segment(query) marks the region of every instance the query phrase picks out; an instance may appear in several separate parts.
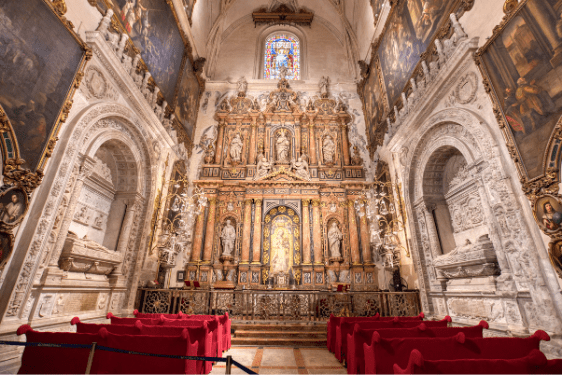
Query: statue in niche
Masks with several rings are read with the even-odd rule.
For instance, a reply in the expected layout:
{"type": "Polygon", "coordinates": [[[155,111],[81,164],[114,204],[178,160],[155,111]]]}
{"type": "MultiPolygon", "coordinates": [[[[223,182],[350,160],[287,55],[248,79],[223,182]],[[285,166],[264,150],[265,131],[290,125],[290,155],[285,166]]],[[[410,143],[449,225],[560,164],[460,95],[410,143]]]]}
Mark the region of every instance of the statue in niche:
{"type": "Polygon", "coordinates": [[[335,156],[336,148],[335,143],[331,136],[327,135],[324,139],[322,146],[322,150],[325,164],[334,164],[335,162],[335,156]]]}
{"type": "Polygon", "coordinates": [[[328,93],[329,77],[327,77],[323,76],[319,83],[319,87],[321,96],[322,98],[326,98],[328,97],[328,93]]]}
{"type": "Polygon", "coordinates": [[[227,220],[225,225],[221,233],[221,237],[223,248],[223,252],[222,256],[232,256],[233,251],[236,237],[236,231],[230,220],[227,220]]]}
{"type": "Polygon", "coordinates": [[[357,146],[353,146],[353,152],[354,152],[352,157],[351,160],[352,165],[360,166],[363,165],[363,160],[361,156],[360,155],[359,150],[357,146]]]}
{"type": "Polygon", "coordinates": [[[237,162],[237,163],[241,161],[242,150],[243,148],[243,142],[239,133],[238,132],[232,140],[230,146],[230,154],[232,161],[237,162]]]}
{"type": "Polygon", "coordinates": [[[289,233],[282,228],[279,228],[276,232],[272,238],[272,248],[276,252],[271,262],[271,274],[276,274],[288,271],[289,265],[290,253],[290,242],[288,237],[289,233]]]}
{"type": "Polygon", "coordinates": [[[258,161],[257,168],[256,177],[255,175],[255,180],[262,178],[268,175],[271,171],[272,167],[271,163],[267,160],[265,156],[261,155],[261,156],[258,161]]]}
{"type": "Polygon", "coordinates": [[[329,248],[331,257],[336,258],[341,258],[341,242],[343,238],[343,234],[339,229],[337,224],[334,220],[328,232],[328,236],[329,248]]]}
{"type": "Polygon", "coordinates": [[[241,96],[245,96],[247,89],[248,84],[244,76],[237,82],[238,94],[241,96]]]}
{"type": "Polygon", "coordinates": [[[301,155],[296,162],[294,159],[291,162],[291,169],[294,169],[296,175],[308,181],[311,179],[308,164],[305,158],[301,155]]]}
{"type": "Polygon", "coordinates": [[[279,133],[277,137],[276,143],[276,147],[277,163],[289,163],[290,151],[290,142],[286,134],[288,130],[282,129],[279,133]]]}

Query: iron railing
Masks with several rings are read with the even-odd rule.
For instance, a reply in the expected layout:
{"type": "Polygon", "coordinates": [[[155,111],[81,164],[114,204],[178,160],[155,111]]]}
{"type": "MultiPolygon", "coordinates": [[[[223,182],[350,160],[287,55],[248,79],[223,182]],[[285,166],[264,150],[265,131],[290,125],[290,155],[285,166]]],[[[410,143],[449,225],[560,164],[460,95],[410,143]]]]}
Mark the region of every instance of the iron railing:
{"type": "Polygon", "coordinates": [[[296,321],[300,320],[319,321],[328,319],[331,313],[337,316],[372,316],[378,313],[382,316],[412,316],[417,315],[422,311],[418,291],[406,292],[365,292],[361,291],[347,292],[252,290],[235,290],[231,291],[215,290],[177,290],[155,289],[141,289],[141,305],[139,309],[142,313],[163,313],[172,314],[181,311],[186,314],[197,314],[204,315],[229,313],[230,319],[243,320],[281,320],[296,321]]]}

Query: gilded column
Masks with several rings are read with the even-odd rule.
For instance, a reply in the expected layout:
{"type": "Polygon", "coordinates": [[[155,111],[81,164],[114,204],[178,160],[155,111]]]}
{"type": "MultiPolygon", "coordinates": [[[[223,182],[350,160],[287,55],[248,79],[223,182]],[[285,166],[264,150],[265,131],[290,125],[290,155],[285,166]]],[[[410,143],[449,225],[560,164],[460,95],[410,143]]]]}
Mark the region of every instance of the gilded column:
{"type": "Polygon", "coordinates": [[[253,122],[251,125],[250,149],[249,159],[249,163],[247,163],[252,165],[257,163],[256,158],[256,151],[257,147],[256,142],[257,122],[253,122]]]}
{"type": "Polygon", "coordinates": [[[349,145],[348,134],[348,130],[347,125],[342,123],[340,126],[342,137],[342,144],[344,160],[344,165],[349,165],[351,164],[350,160],[349,145]]]}
{"type": "Polygon", "coordinates": [[[359,249],[358,232],[354,204],[353,200],[348,200],[348,209],[349,231],[350,241],[352,264],[355,265],[360,264],[360,256],[359,249]]]}
{"type": "Polygon", "coordinates": [[[52,252],[49,264],[51,266],[58,266],[58,261],[68,234],[69,227],[70,227],[82,188],[85,180],[93,173],[95,162],[89,158],[86,157],[82,165],[79,170],[67,207],[68,207],[61,222],[61,227],[52,252]]]}
{"type": "Polygon", "coordinates": [[[208,263],[211,259],[214,237],[215,224],[216,204],[217,200],[215,196],[209,199],[209,210],[205,238],[204,252],[204,256],[203,261],[208,263]]]}
{"type": "Polygon", "coordinates": [[[198,262],[201,258],[201,253],[203,241],[203,234],[205,219],[205,210],[203,210],[198,216],[196,220],[195,233],[194,237],[194,241],[192,249],[191,262],[198,262]]]}
{"type": "Polygon", "coordinates": [[[248,198],[245,202],[244,216],[243,233],[242,251],[241,260],[241,264],[249,264],[250,246],[251,224],[252,200],[248,198]]]}
{"type": "Polygon", "coordinates": [[[361,234],[362,250],[363,260],[364,264],[372,264],[372,258],[370,250],[370,238],[369,227],[367,219],[365,203],[362,205],[360,213],[360,226],[361,234]]]}
{"type": "Polygon", "coordinates": [[[310,164],[313,165],[317,165],[316,143],[315,136],[314,125],[311,120],[311,122],[309,126],[309,137],[310,153],[309,158],[310,156],[310,164]]]}
{"type": "Polygon", "coordinates": [[[313,233],[314,255],[314,264],[323,264],[322,259],[323,261],[322,252],[322,240],[321,233],[322,229],[320,213],[320,200],[316,199],[312,201],[313,213],[313,233]]]}
{"type": "Polygon", "coordinates": [[[305,199],[302,200],[303,212],[302,229],[303,247],[302,245],[303,253],[303,264],[306,265],[311,264],[310,239],[310,223],[309,206],[310,200],[305,199]]]}
{"type": "Polygon", "coordinates": [[[221,121],[218,125],[218,132],[216,149],[215,160],[215,164],[221,164],[222,151],[224,134],[225,123],[221,121]]]}
{"type": "Polygon", "coordinates": [[[255,199],[255,207],[254,224],[253,247],[253,259],[252,264],[261,264],[260,260],[261,250],[262,224],[261,220],[262,206],[262,199],[255,199]]]}

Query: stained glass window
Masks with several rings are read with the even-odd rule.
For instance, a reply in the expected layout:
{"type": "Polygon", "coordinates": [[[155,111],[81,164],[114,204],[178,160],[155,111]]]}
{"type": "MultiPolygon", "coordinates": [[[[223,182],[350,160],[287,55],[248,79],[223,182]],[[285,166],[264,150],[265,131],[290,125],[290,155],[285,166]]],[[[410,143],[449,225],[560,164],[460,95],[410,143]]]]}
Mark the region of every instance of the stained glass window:
{"type": "Polygon", "coordinates": [[[290,34],[282,33],[275,33],[267,38],[265,44],[264,79],[279,79],[279,75],[281,67],[286,67],[287,71],[286,78],[289,80],[300,80],[300,43],[298,38],[290,34]]]}

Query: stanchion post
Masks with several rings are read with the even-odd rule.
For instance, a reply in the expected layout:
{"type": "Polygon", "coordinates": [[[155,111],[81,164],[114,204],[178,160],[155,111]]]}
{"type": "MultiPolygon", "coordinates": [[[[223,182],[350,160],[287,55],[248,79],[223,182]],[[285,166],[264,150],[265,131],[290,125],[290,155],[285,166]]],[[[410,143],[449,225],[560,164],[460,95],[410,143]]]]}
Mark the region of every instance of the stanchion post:
{"type": "Polygon", "coordinates": [[[88,359],[87,365],[86,369],[85,374],[88,375],[90,374],[93,361],[96,347],[97,343],[93,341],[92,345],[88,359]]]}
{"type": "Polygon", "coordinates": [[[226,359],[226,374],[231,374],[232,368],[232,356],[228,355],[226,359]]]}

